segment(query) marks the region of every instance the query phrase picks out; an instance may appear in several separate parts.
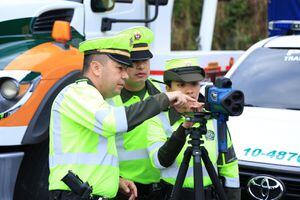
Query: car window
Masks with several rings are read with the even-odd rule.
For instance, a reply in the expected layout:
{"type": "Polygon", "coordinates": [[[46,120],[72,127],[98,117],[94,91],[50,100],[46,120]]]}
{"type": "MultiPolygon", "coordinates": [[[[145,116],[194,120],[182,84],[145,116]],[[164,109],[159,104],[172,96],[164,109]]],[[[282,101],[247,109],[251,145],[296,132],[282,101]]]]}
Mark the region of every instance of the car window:
{"type": "Polygon", "coordinates": [[[233,83],[233,88],[238,89],[243,91],[245,95],[245,104],[262,107],[275,108],[300,109],[300,50],[290,49],[281,49],[259,48],[254,51],[245,59],[234,73],[230,77],[233,83]]]}

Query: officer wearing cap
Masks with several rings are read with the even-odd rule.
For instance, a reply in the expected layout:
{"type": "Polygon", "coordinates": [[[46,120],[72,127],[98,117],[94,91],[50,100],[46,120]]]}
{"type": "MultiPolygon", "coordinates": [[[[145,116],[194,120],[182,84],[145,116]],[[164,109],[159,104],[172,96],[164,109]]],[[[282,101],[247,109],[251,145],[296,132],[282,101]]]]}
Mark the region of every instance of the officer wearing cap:
{"type": "MultiPolygon", "coordinates": [[[[148,135],[149,154],[153,165],[161,170],[161,177],[164,188],[164,193],[167,195],[162,199],[168,199],[174,186],[179,168],[183,158],[184,152],[188,145],[186,138],[185,130],[193,126],[202,126],[197,123],[186,122],[184,117],[175,110],[171,109],[166,113],[169,120],[169,128],[165,124],[167,123],[156,117],[149,119],[149,129],[152,130],[148,135]]],[[[240,195],[238,169],[238,165],[237,161],[231,140],[227,143],[229,148],[227,153],[219,154],[218,149],[217,131],[214,125],[215,120],[207,120],[207,134],[203,136],[204,146],[209,153],[209,157],[223,182],[225,190],[230,200],[235,199],[240,199],[240,195]]],[[[167,91],[181,91],[186,94],[195,99],[199,99],[200,89],[200,82],[204,79],[205,75],[204,70],[200,67],[196,58],[183,58],[170,60],[166,62],[166,69],[162,78],[166,84],[167,91]]],[[[193,161],[191,160],[183,185],[179,199],[190,200],[194,199],[193,161]]],[[[203,182],[205,190],[205,200],[217,199],[215,192],[212,186],[212,182],[204,165],[203,166],[203,182]]]]}
{"type": "MultiPolygon", "coordinates": [[[[138,190],[139,199],[157,199],[157,197],[160,193],[159,189],[160,171],[152,166],[147,151],[147,120],[145,122],[125,134],[118,134],[116,137],[116,142],[119,158],[120,176],[134,182],[138,190]]],[[[125,82],[125,86],[121,91],[120,95],[116,96],[108,101],[110,104],[118,106],[123,105],[127,106],[143,100],[152,95],[160,93],[161,87],[158,83],[154,82],[149,78],[150,72],[150,60],[153,56],[149,48],[149,46],[153,40],[154,36],[152,31],[148,27],[138,26],[123,31],[119,34],[131,34],[133,37],[133,48],[130,54],[133,67],[127,68],[128,78],[125,82]]],[[[116,199],[128,199],[128,197],[122,193],[119,192],[116,199]]]]}
{"type": "Polygon", "coordinates": [[[114,107],[109,105],[105,100],[119,94],[125,83],[125,81],[128,77],[126,70],[127,66],[131,66],[130,53],[132,46],[132,35],[124,34],[114,36],[93,39],[82,42],[79,47],[79,51],[84,52],[84,58],[83,77],[74,83],[67,86],[58,94],[53,103],[51,110],[50,126],[49,159],[50,170],[49,181],[50,199],[100,199],[112,198],[116,195],[119,186],[125,192],[129,193],[130,199],[134,199],[137,195],[136,189],[133,183],[119,178],[118,157],[115,142],[115,134],[129,131],[147,119],[154,116],[171,105],[178,107],[185,105],[197,106],[195,102],[187,96],[180,93],[171,93],[159,94],[148,98],[143,102],[126,107],[114,107]],[[86,182],[92,187],[92,192],[89,198],[82,198],[83,193],[79,192],[62,181],[70,169],[81,181],[86,182]]]}

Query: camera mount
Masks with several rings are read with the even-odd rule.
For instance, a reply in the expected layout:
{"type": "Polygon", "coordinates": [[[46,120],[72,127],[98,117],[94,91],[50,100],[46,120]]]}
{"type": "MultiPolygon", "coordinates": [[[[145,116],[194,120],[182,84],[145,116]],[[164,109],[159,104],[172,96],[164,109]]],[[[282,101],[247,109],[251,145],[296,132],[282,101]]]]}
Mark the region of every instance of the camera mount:
{"type": "Polygon", "coordinates": [[[209,158],[208,153],[204,146],[203,147],[204,141],[200,138],[206,134],[207,130],[206,126],[207,120],[211,118],[211,113],[205,112],[198,113],[194,113],[194,117],[188,117],[187,120],[193,122],[199,122],[201,125],[198,127],[193,127],[185,131],[191,139],[187,142],[192,146],[187,147],[184,153],[184,157],[180,166],[177,176],[176,181],[171,194],[170,199],[173,200],[178,200],[182,186],[184,182],[186,174],[188,169],[191,156],[193,156],[193,164],[194,180],[194,184],[195,200],[204,200],[205,196],[203,184],[203,179],[202,164],[201,160],[203,160],[205,166],[219,197],[222,200],[227,200],[224,190],[222,186],[212,163],[209,158]]]}

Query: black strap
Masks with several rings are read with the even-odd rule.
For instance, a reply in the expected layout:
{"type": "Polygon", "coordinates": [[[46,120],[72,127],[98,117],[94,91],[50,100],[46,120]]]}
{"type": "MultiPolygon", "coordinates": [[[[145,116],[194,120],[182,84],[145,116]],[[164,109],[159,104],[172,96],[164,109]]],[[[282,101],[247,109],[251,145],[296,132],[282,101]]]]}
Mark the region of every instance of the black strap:
{"type": "MultiPolygon", "coordinates": [[[[50,200],[85,200],[80,197],[80,196],[76,194],[71,191],[63,190],[51,190],[50,193],[50,200]]],[[[92,195],[92,197],[86,200],[99,200],[97,199],[102,198],[102,200],[108,200],[110,199],[106,198],[96,195],[92,195]]]]}

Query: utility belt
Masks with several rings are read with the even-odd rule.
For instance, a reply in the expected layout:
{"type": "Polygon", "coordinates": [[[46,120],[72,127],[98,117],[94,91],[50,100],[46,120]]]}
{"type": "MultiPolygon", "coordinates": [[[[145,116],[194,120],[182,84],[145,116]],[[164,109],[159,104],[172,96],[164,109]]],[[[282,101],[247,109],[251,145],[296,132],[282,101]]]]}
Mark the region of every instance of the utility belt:
{"type": "MultiPolygon", "coordinates": [[[[195,198],[195,190],[192,188],[181,188],[181,192],[178,194],[180,195],[179,199],[181,199],[190,200],[195,198]]],[[[204,188],[204,191],[205,199],[210,200],[217,199],[217,197],[215,193],[214,187],[212,185],[204,188]]],[[[174,185],[173,185],[162,180],[161,179],[161,184],[162,184],[164,189],[163,189],[168,195],[167,199],[169,199],[174,185]]]]}
{"type": "Polygon", "coordinates": [[[152,193],[154,192],[161,191],[162,187],[161,188],[161,183],[157,183],[143,184],[135,182],[134,182],[136,186],[139,193],[139,194],[141,193],[142,195],[142,193],[147,195],[152,193]]]}
{"type": "MultiPolygon", "coordinates": [[[[50,200],[83,200],[80,196],[71,191],[63,190],[51,190],[50,193],[50,200]]],[[[108,200],[110,199],[106,198],[96,195],[90,195],[88,198],[88,200],[108,200]]]]}

